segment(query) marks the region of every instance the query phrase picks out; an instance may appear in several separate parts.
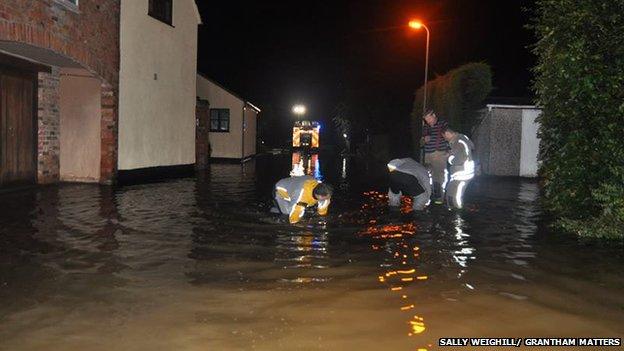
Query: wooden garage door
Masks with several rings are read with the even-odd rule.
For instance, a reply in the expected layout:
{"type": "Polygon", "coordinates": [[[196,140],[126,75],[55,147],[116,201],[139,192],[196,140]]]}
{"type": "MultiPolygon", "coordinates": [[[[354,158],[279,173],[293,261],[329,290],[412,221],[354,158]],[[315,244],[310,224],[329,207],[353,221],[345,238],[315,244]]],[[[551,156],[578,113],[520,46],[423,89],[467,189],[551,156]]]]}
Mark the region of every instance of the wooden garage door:
{"type": "Polygon", "coordinates": [[[32,183],[36,182],[36,125],[34,107],[35,81],[33,75],[14,70],[0,68],[0,186],[15,184],[32,183]]]}

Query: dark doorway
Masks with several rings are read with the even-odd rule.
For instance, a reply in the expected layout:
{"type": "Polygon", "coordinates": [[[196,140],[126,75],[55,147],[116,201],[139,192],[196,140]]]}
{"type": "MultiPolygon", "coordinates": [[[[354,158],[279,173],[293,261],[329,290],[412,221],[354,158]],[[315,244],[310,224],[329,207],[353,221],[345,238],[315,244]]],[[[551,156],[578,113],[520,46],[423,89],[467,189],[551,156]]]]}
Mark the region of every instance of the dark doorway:
{"type": "Polygon", "coordinates": [[[208,167],[210,155],[210,147],[209,134],[211,127],[211,121],[209,103],[207,100],[201,99],[198,97],[196,101],[196,169],[203,170],[208,167]]]}
{"type": "Polygon", "coordinates": [[[0,66],[0,186],[19,184],[32,184],[36,182],[37,170],[36,158],[37,148],[37,131],[35,107],[36,89],[36,73],[25,71],[4,66],[0,66]]]}

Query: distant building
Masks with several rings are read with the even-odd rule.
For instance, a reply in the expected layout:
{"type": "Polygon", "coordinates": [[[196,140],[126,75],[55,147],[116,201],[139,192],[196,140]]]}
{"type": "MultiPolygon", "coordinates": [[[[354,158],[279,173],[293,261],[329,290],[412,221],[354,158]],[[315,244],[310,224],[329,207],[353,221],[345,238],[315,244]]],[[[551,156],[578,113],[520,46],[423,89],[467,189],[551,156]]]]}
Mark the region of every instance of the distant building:
{"type": "Polygon", "coordinates": [[[505,176],[537,177],[538,165],[539,139],[537,133],[539,126],[536,119],[541,113],[541,109],[531,105],[493,104],[489,104],[481,111],[482,115],[481,123],[474,129],[472,137],[480,164],[481,172],[486,175],[505,176]]]}
{"type": "Polygon", "coordinates": [[[260,109],[249,102],[201,74],[197,74],[197,99],[206,100],[209,106],[208,119],[210,158],[214,159],[247,160],[256,154],[257,130],[257,121],[260,109]]]}
{"type": "Polygon", "coordinates": [[[197,47],[197,26],[201,20],[194,0],[51,0],[41,1],[3,0],[0,6],[0,89],[2,101],[11,102],[1,109],[0,124],[0,186],[16,184],[51,183],[61,181],[97,182],[109,184],[117,180],[118,171],[130,173],[137,170],[195,163],[195,87],[197,47]]]}

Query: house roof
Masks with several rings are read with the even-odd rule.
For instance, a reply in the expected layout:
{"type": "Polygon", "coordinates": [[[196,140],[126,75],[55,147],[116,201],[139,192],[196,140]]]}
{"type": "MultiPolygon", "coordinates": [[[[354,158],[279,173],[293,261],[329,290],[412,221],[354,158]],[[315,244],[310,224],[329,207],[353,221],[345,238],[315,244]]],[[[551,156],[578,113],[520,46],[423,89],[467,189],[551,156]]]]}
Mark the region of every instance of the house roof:
{"type": "Polygon", "coordinates": [[[259,108],[236,93],[225,87],[221,84],[217,82],[213,79],[207,76],[203,73],[198,71],[197,74],[198,75],[205,79],[209,81],[220,88],[244,102],[245,105],[257,111],[258,113],[261,112],[260,108],[259,108]]]}

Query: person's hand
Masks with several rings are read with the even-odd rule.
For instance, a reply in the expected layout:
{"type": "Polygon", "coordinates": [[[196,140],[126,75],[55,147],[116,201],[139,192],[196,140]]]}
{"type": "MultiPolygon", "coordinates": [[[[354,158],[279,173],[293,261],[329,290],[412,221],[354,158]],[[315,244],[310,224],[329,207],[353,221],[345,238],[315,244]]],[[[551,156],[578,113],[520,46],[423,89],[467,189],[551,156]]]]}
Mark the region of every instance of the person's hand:
{"type": "Polygon", "coordinates": [[[431,137],[429,136],[425,136],[424,138],[424,142],[426,143],[430,143],[429,142],[431,139],[431,137]]]}

